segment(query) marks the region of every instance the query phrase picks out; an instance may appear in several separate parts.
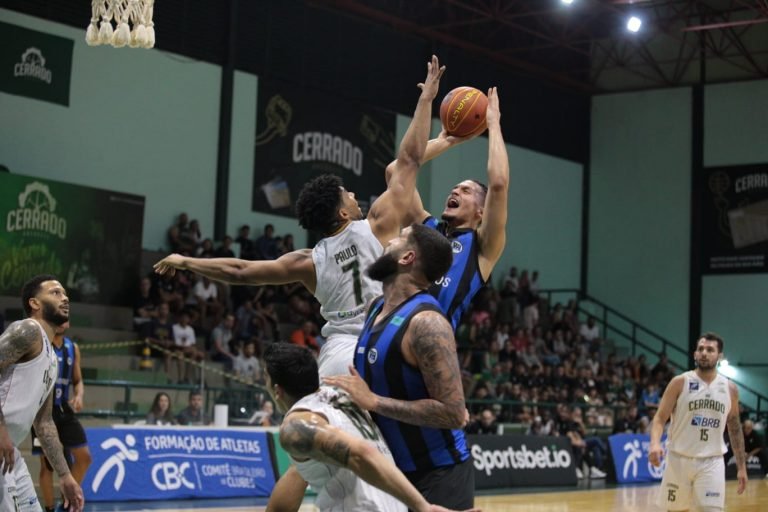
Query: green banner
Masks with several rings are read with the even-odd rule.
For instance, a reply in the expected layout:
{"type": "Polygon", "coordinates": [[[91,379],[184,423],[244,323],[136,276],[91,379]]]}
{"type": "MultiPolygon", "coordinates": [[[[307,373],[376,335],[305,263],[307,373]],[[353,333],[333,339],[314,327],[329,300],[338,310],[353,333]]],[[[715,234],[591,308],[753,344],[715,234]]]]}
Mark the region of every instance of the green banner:
{"type": "Polygon", "coordinates": [[[0,173],[0,278],[0,295],[18,295],[22,284],[33,275],[44,273],[56,275],[66,288],[72,301],[117,305],[128,305],[139,274],[144,206],[143,197],[7,173],[0,173]]]}
{"type": "Polygon", "coordinates": [[[68,106],[69,99],[73,44],[72,40],[28,29],[14,25],[0,22],[0,91],[68,106]]]}

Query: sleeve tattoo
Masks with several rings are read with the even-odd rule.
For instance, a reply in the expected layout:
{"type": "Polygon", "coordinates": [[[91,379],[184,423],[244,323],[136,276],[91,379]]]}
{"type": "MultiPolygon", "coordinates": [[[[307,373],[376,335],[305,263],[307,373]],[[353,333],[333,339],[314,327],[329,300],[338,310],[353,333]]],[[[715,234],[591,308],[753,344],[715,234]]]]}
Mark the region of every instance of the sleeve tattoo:
{"type": "Polygon", "coordinates": [[[438,313],[429,312],[420,314],[413,318],[409,326],[410,347],[416,359],[429,394],[431,398],[411,401],[394,399],[383,397],[379,400],[378,406],[374,412],[406,423],[433,428],[459,428],[463,425],[465,404],[460,371],[455,346],[455,340],[449,323],[438,313]]]}
{"type": "Polygon", "coordinates": [[[738,415],[729,415],[727,421],[727,425],[733,451],[736,460],[737,468],[744,468],[746,464],[746,460],[745,443],[740,420],[738,415]]]}
{"type": "Polygon", "coordinates": [[[343,467],[348,467],[350,452],[350,446],[344,440],[334,436],[332,432],[325,428],[302,419],[288,421],[280,430],[280,444],[293,455],[304,458],[311,458],[334,464],[343,467]]]}
{"type": "MultiPolygon", "coordinates": [[[[40,329],[38,325],[34,320],[28,319],[12,323],[0,336],[0,372],[14,364],[26,354],[27,354],[40,337],[40,329]]],[[[5,425],[5,418],[0,407],[0,425],[5,425]]]]}
{"type": "Polygon", "coordinates": [[[51,393],[38,413],[35,423],[35,433],[39,440],[45,454],[51,465],[60,477],[70,473],[57,430],[52,418],[52,413],[53,393],[51,393]]]}

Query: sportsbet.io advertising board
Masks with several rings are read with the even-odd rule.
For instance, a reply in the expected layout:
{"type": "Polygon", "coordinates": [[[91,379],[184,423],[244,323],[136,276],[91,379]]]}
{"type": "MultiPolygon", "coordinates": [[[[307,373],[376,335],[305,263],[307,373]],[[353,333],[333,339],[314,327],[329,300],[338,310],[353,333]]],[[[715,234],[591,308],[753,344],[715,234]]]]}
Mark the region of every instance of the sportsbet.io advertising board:
{"type": "Polygon", "coordinates": [[[554,437],[542,437],[515,435],[469,435],[467,441],[470,447],[471,459],[475,469],[475,485],[477,489],[487,489],[524,486],[556,486],[575,485],[577,481],[571,446],[568,438],[554,437]]]}
{"type": "Polygon", "coordinates": [[[72,301],[119,305],[128,304],[139,271],[144,208],[144,197],[7,173],[0,173],[0,295],[17,296],[24,282],[36,274],[55,274],[66,288],[72,301]]]}
{"type": "Polygon", "coordinates": [[[269,432],[246,429],[235,429],[144,427],[88,428],[87,433],[93,459],[82,486],[86,501],[164,500],[170,499],[232,497],[244,496],[259,497],[269,496],[275,483],[275,477],[267,437],[269,432]]]}

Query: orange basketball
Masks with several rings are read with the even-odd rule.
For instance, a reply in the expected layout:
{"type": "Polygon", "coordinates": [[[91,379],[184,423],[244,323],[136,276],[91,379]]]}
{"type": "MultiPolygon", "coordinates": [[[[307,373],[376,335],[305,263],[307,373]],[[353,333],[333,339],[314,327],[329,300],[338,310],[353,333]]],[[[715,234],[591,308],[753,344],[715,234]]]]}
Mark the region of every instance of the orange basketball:
{"type": "Polygon", "coordinates": [[[486,128],[486,112],[488,104],[488,97],[481,91],[473,87],[464,86],[453,89],[446,95],[441,104],[440,111],[441,122],[449,135],[464,137],[483,132],[486,128]]]}

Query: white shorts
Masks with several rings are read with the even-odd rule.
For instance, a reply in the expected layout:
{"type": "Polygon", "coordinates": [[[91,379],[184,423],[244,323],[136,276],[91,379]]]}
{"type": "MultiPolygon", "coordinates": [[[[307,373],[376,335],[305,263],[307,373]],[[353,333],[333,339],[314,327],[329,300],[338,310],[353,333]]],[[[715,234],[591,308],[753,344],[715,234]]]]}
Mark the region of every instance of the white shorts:
{"type": "Polygon", "coordinates": [[[339,334],[329,336],[325,344],[321,347],[318,359],[319,374],[320,378],[337,375],[349,375],[349,366],[354,363],[354,351],[357,343],[358,337],[353,335],[347,335],[339,334]]]}
{"type": "Polygon", "coordinates": [[[41,512],[42,509],[36,494],[33,481],[25,462],[18,449],[14,449],[15,453],[15,462],[13,471],[4,475],[0,474],[0,509],[4,512],[41,512]]]}
{"type": "Polygon", "coordinates": [[[672,511],[689,509],[694,504],[699,507],[710,507],[723,509],[725,500],[725,470],[724,461],[722,456],[699,458],[692,458],[670,452],[667,456],[666,466],[658,496],[657,503],[663,509],[672,511]]]}

